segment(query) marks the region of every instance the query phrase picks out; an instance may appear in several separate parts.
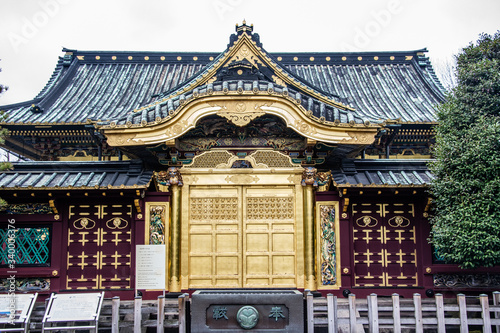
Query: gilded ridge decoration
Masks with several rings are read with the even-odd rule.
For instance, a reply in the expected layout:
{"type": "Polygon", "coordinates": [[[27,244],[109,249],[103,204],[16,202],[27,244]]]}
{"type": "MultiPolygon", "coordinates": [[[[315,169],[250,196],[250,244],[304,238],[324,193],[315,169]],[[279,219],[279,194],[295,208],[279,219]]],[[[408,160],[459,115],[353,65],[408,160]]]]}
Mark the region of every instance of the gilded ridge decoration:
{"type": "MultiPolygon", "coordinates": [[[[230,65],[234,62],[240,62],[245,59],[251,64],[257,67],[261,66],[266,67],[266,65],[261,61],[259,57],[254,50],[248,43],[249,42],[245,41],[238,46],[238,50],[234,56],[233,56],[225,63],[224,67],[228,67],[230,65]]],[[[250,38],[251,43],[252,42],[250,38]]]]}
{"type": "Polygon", "coordinates": [[[336,246],[336,236],[335,221],[336,213],[334,205],[320,205],[321,241],[321,285],[335,285],[337,282],[337,269],[336,246]]]}

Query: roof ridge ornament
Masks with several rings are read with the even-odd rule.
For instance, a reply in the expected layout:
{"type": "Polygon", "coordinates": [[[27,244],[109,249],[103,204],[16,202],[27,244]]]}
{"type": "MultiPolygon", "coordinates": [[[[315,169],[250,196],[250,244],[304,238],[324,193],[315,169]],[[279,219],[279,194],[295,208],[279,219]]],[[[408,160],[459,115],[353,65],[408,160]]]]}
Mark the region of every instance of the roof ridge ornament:
{"type": "Polygon", "coordinates": [[[236,34],[232,34],[230,37],[230,42],[229,40],[228,48],[232,46],[238,39],[241,35],[245,34],[256,43],[258,47],[262,47],[262,43],[260,42],[260,38],[259,34],[255,33],[253,33],[253,24],[248,25],[246,24],[246,20],[243,20],[242,24],[240,26],[237,22],[235,28],[236,34]]]}
{"type": "Polygon", "coordinates": [[[236,23],[236,31],[238,34],[239,35],[244,32],[246,32],[248,31],[251,35],[253,31],[253,24],[250,25],[250,26],[246,24],[246,20],[244,19],[242,23],[242,25],[238,25],[238,23],[236,23]]]}

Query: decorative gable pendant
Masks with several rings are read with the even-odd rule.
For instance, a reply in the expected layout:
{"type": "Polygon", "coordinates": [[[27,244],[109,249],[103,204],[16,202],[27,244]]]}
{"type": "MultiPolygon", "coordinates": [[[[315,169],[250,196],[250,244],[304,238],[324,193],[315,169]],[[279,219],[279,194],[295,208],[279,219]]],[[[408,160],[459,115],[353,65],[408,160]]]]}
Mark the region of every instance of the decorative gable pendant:
{"type": "Polygon", "coordinates": [[[220,103],[214,103],[209,105],[214,106],[222,107],[216,114],[227,119],[232,123],[237,126],[242,127],[247,125],[253,120],[258,117],[262,116],[266,113],[260,108],[263,106],[270,106],[272,102],[261,103],[248,101],[242,100],[244,101],[228,101],[220,103]]]}

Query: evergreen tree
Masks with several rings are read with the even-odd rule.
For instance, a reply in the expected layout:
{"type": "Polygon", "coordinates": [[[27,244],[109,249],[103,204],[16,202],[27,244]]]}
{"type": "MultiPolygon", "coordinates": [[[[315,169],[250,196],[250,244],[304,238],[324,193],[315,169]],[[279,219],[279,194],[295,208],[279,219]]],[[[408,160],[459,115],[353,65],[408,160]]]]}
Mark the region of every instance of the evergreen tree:
{"type": "Polygon", "coordinates": [[[435,212],[431,220],[432,228],[430,240],[439,254],[446,262],[459,264],[461,268],[489,267],[500,264],[500,30],[494,36],[481,34],[476,44],[471,43],[457,55],[457,78],[458,84],[447,97],[446,102],[438,107],[437,115],[436,140],[434,151],[436,161],[429,166],[436,177],[431,186],[431,191],[435,198],[435,212]]]}

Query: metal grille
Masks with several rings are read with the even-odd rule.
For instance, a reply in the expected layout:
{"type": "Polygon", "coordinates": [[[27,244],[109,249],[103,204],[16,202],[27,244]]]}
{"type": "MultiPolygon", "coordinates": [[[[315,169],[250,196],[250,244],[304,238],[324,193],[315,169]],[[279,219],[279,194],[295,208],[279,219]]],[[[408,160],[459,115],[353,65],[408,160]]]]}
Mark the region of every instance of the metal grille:
{"type": "MultiPolygon", "coordinates": [[[[47,226],[46,228],[17,228],[15,231],[15,265],[50,265],[50,230],[47,226]]],[[[6,265],[8,262],[8,234],[7,229],[0,229],[0,242],[2,251],[0,251],[0,265],[6,265]]]]}

